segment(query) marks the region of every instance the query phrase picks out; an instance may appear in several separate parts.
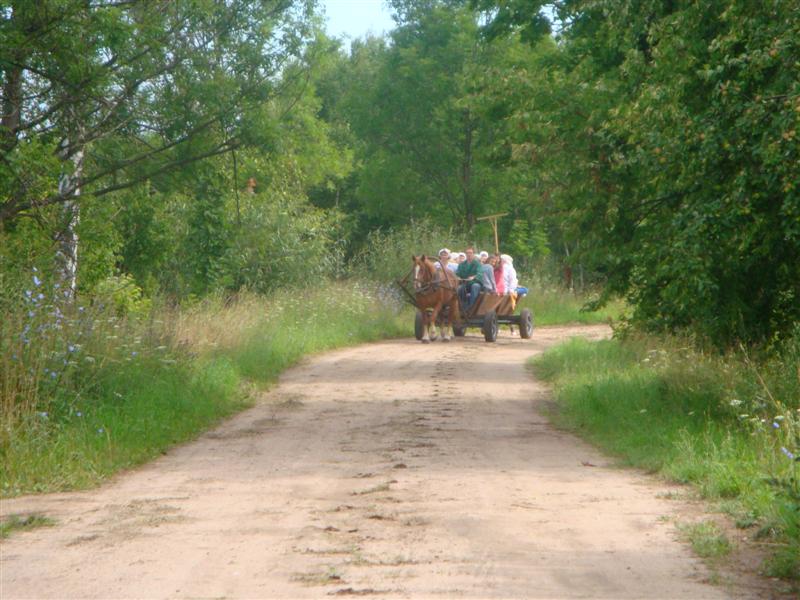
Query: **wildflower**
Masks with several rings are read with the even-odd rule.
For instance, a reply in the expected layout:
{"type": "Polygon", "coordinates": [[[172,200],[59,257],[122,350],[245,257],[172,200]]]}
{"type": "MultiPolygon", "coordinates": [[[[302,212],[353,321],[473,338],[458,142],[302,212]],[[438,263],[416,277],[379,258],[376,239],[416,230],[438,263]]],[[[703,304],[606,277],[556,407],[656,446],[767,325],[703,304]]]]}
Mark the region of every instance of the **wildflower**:
{"type": "Polygon", "coordinates": [[[68,346],[67,348],[69,353],[72,353],[76,351],[77,350],[76,346],[72,344],[68,344],[68,346]]]}
{"type": "Polygon", "coordinates": [[[82,417],[83,415],[84,414],[80,411],[76,411],[76,416],[78,417],[82,417]]]}
{"type": "Polygon", "coordinates": [[[104,433],[105,431],[103,427],[101,427],[97,429],[97,433],[100,434],[104,433]]]}
{"type": "Polygon", "coordinates": [[[797,458],[795,454],[790,451],[786,448],[781,446],[781,450],[783,454],[787,456],[790,460],[794,460],[797,458]]]}
{"type": "Polygon", "coordinates": [[[131,354],[132,357],[134,357],[138,356],[138,352],[134,351],[132,351],[131,354]]]}
{"type": "Polygon", "coordinates": [[[44,419],[47,419],[48,417],[48,413],[43,411],[41,412],[37,412],[37,415],[40,417],[44,419]]]}
{"type": "Polygon", "coordinates": [[[51,371],[50,374],[51,379],[55,379],[57,377],[57,373],[55,371],[51,371]]]}
{"type": "Polygon", "coordinates": [[[647,411],[647,409],[646,408],[639,410],[640,414],[646,413],[647,411]]]}
{"type": "Polygon", "coordinates": [[[26,290],[25,292],[25,296],[29,299],[33,298],[32,297],[32,291],[30,290],[26,290]]]}
{"type": "Polygon", "coordinates": [[[90,363],[90,364],[95,362],[95,361],[94,357],[88,356],[84,357],[84,359],[86,362],[90,363]]]}
{"type": "Polygon", "coordinates": [[[35,285],[37,287],[41,286],[41,281],[35,274],[32,279],[33,279],[33,282],[35,285]]]}
{"type": "Polygon", "coordinates": [[[777,422],[773,422],[772,425],[773,428],[775,429],[779,429],[780,427],[780,426],[777,422]]]}
{"type": "Polygon", "coordinates": [[[729,404],[733,407],[737,407],[741,405],[742,403],[742,401],[740,399],[734,398],[730,400],[729,404]]]}
{"type": "Polygon", "coordinates": [[[774,420],[779,422],[785,419],[783,415],[778,415],[774,417],[774,420]]]}
{"type": "Polygon", "coordinates": [[[36,298],[38,299],[36,300],[42,300],[44,299],[44,295],[43,293],[39,293],[36,298]]]}
{"type": "Polygon", "coordinates": [[[113,392],[115,396],[119,398],[123,398],[123,395],[121,393],[114,391],[116,392],[113,392]]]}

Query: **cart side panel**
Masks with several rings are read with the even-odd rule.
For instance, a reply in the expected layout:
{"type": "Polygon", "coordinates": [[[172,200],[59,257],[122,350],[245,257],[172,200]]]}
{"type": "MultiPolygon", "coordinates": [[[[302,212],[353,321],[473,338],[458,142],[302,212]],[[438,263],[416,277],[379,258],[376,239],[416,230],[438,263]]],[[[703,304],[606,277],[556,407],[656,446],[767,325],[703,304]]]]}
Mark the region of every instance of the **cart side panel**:
{"type": "Polygon", "coordinates": [[[514,307],[510,295],[503,295],[495,309],[499,317],[500,316],[505,316],[512,315],[514,311],[514,307]]]}
{"type": "Polygon", "coordinates": [[[473,317],[484,315],[491,310],[496,310],[496,308],[502,299],[502,297],[495,294],[485,293],[484,291],[479,297],[470,314],[473,317]]]}

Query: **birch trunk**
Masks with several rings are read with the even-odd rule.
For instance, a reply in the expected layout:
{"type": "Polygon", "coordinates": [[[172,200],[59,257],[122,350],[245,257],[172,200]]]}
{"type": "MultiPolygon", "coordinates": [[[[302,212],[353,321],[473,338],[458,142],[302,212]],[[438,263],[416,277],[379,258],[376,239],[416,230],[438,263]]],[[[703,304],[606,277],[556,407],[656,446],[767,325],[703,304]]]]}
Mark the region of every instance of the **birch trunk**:
{"type": "Polygon", "coordinates": [[[78,202],[81,191],[79,183],[83,171],[85,150],[81,148],[71,156],[73,168],[72,173],[63,173],[59,182],[59,193],[66,195],[68,199],[64,201],[62,210],[64,215],[63,227],[56,237],[57,244],[56,255],[56,268],[64,294],[69,301],[74,300],[76,293],[79,239],[77,229],[80,217],[80,211],[78,202]]]}

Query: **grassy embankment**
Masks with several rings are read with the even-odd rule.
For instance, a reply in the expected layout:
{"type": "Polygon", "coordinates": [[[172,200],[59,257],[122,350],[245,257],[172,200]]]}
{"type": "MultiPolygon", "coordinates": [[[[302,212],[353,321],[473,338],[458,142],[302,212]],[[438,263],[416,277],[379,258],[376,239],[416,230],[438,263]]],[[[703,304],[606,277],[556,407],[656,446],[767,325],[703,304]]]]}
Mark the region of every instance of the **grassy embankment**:
{"type": "Polygon", "coordinates": [[[646,337],[592,343],[577,339],[548,352],[533,362],[537,374],[554,383],[559,408],[552,418],[632,465],[659,473],[672,480],[693,484],[703,497],[719,503],[720,508],[734,517],[737,527],[751,529],[753,538],[772,552],[764,570],[769,575],[800,579],[800,408],[800,334],[778,355],[757,359],[742,352],[725,356],[701,352],[678,340],[662,340],[646,337]]]}
{"type": "Polygon", "coordinates": [[[64,306],[34,293],[26,311],[9,315],[0,325],[2,424],[0,433],[1,489],[3,496],[91,487],[119,470],[151,460],[173,444],[189,440],[221,419],[253,403],[257,391],[303,355],[340,346],[392,336],[409,335],[412,319],[381,288],[366,284],[345,284],[289,293],[270,299],[246,295],[231,304],[212,298],[183,311],[157,310],[147,317],[121,319],[106,311],[64,306]]]}

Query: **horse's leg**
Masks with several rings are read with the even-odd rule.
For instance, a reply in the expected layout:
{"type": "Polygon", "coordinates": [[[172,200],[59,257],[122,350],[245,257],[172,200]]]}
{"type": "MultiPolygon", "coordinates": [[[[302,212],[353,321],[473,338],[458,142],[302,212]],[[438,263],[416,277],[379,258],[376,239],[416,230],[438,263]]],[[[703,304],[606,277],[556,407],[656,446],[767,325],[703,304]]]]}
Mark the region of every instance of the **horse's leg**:
{"type": "Polygon", "coordinates": [[[429,313],[427,308],[422,311],[423,327],[423,336],[421,342],[426,344],[430,342],[429,330],[430,324],[430,318],[429,313]]]}
{"type": "MultiPolygon", "coordinates": [[[[435,328],[437,318],[442,309],[443,305],[440,299],[434,307],[432,321],[435,328]]],[[[450,341],[446,336],[446,330],[443,322],[439,327],[439,334],[443,342],[444,341],[450,341]]]]}
{"type": "Polygon", "coordinates": [[[450,327],[450,338],[454,339],[453,323],[460,323],[459,306],[459,300],[457,295],[454,293],[449,302],[450,310],[449,309],[450,315],[449,323],[450,327]]]}

